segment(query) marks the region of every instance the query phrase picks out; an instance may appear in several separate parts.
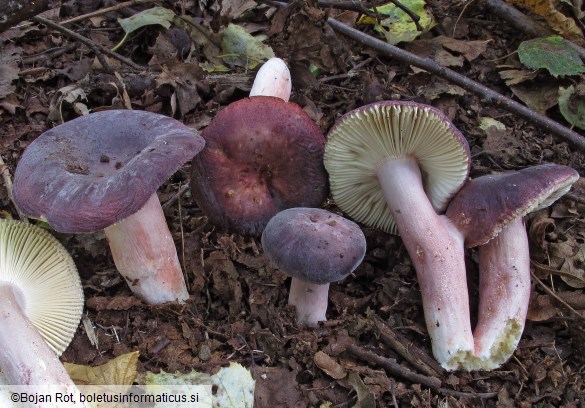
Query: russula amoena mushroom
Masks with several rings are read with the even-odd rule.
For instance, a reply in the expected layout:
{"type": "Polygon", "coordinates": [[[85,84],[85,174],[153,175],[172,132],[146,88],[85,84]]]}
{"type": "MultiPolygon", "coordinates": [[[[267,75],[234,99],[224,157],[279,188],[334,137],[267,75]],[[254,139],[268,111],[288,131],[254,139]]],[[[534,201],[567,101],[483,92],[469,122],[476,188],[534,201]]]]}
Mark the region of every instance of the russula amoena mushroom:
{"type": "Polygon", "coordinates": [[[330,283],[344,279],[359,266],[365,256],[366,248],[365,237],[359,226],[353,222],[323,209],[309,208],[290,208],[277,213],[267,224],[262,234],[262,247],[269,259],[284,273],[292,277],[288,303],[296,308],[297,322],[314,328],[318,322],[326,320],[326,313],[328,302],[328,294],[330,283]]]}
{"type": "Polygon", "coordinates": [[[510,358],[517,346],[524,328],[530,297],[530,263],[528,239],[523,217],[530,213],[547,207],[567,192],[580,175],[570,167],[553,164],[543,164],[518,171],[482,176],[467,182],[450,203],[446,215],[465,238],[465,247],[479,247],[479,298],[478,321],[473,333],[475,348],[473,355],[461,362],[461,368],[469,370],[491,370],[498,367],[510,358]]]}
{"type": "Polygon", "coordinates": [[[441,112],[433,107],[412,102],[394,101],[383,101],[361,107],[342,116],[328,133],[324,157],[333,198],[337,205],[352,218],[369,226],[379,228],[391,233],[399,233],[414,265],[421,292],[426,323],[435,357],[442,366],[448,369],[458,368],[459,361],[474,351],[470,319],[463,241],[459,234],[453,233],[450,221],[438,213],[445,209],[450,199],[461,187],[468,176],[470,161],[468,145],[464,137],[441,112]]]}
{"type": "Polygon", "coordinates": [[[219,112],[207,128],[202,133],[207,145],[193,161],[191,187],[194,199],[212,223],[226,229],[248,235],[259,235],[270,218],[280,211],[294,207],[318,207],[325,200],[327,193],[327,177],[323,165],[323,153],[325,139],[320,129],[297,104],[288,102],[290,91],[290,75],[282,60],[274,58],[261,67],[256,77],[250,97],[234,102],[219,112]]]}
{"type": "Polygon", "coordinates": [[[148,303],[155,304],[171,301],[183,302],[189,297],[172,237],[155,190],[204,147],[204,140],[194,131],[172,118],[149,112],[126,110],[110,110],[79,117],[47,131],[34,140],[24,152],[16,168],[13,191],[16,205],[27,216],[45,220],[57,231],[69,233],[88,233],[104,230],[117,268],[127,282],[131,290],[148,303]]]}
{"type": "Polygon", "coordinates": [[[76,267],[71,257],[62,245],[46,231],[38,227],[18,221],[10,220],[0,220],[0,369],[10,384],[27,385],[56,385],[74,388],[74,383],[58,358],[72,340],[82,315],[84,300],[81,284],[76,267]]]}

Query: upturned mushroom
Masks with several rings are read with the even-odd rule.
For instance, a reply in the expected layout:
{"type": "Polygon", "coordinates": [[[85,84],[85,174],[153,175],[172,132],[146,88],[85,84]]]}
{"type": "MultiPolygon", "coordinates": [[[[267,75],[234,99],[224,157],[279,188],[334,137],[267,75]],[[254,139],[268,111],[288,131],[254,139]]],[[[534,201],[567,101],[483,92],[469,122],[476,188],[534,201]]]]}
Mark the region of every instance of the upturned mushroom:
{"type": "Polygon", "coordinates": [[[359,108],[342,116],[328,133],[324,156],[325,166],[329,174],[331,192],[336,204],[352,218],[369,226],[379,228],[391,233],[399,232],[416,270],[421,292],[426,323],[431,340],[434,356],[443,367],[454,370],[474,350],[469,311],[463,241],[446,217],[439,214],[464,183],[468,175],[470,162],[468,145],[464,137],[442,113],[433,107],[412,102],[394,101],[383,101],[359,108]]]}
{"type": "Polygon", "coordinates": [[[280,211],[293,207],[318,207],[325,200],[327,193],[327,177],[323,164],[324,135],[319,128],[299,106],[288,101],[290,94],[290,73],[282,60],[274,58],[261,67],[256,77],[250,97],[234,102],[219,112],[202,134],[206,142],[206,148],[194,159],[192,167],[191,188],[194,199],[212,223],[226,229],[249,235],[259,235],[270,218],[280,211]]]}
{"type": "Polygon", "coordinates": [[[0,220],[0,370],[7,377],[9,384],[22,385],[59,385],[73,390],[75,386],[58,357],[66,348],[72,340],[82,315],[84,300],[82,288],[75,264],[68,253],[58,241],[47,232],[38,227],[13,220],[0,220]]]}
{"type": "Polygon", "coordinates": [[[288,303],[296,308],[297,322],[312,327],[317,326],[318,322],[326,320],[326,314],[328,303],[328,295],[330,283],[344,279],[359,266],[365,256],[366,248],[365,237],[359,226],[353,222],[323,209],[309,208],[290,208],[280,212],[270,219],[263,231],[261,241],[264,252],[280,271],[292,277],[288,303]]]}
{"type": "Polygon", "coordinates": [[[95,232],[103,229],[108,240],[115,264],[132,291],[148,303],[155,304],[170,301],[183,302],[189,297],[172,236],[167,225],[156,191],[169,177],[203,148],[204,140],[194,131],[172,118],[149,112],[125,110],[111,110],[95,113],[72,120],[47,131],[34,140],[25,151],[16,168],[13,191],[16,205],[27,216],[45,220],[57,231],[69,233],[84,233],[95,232]]]}
{"type": "Polygon", "coordinates": [[[461,363],[461,368],[469,370],[493,370],[509,359],[515,350],[523,331],[530,298],[530,263],[528,239],[523,219],[527,214],[547,207],[567,192],[580,175],[570,167],[553,164],[545,164],[513,172],[483,176],[469,181],[458,193],[449,204],[446,215],[460,231],[465,240],[465,247],[479,247],[479,272],[480,283],[478,321],[474,331],[475,354],[461,363]]]}

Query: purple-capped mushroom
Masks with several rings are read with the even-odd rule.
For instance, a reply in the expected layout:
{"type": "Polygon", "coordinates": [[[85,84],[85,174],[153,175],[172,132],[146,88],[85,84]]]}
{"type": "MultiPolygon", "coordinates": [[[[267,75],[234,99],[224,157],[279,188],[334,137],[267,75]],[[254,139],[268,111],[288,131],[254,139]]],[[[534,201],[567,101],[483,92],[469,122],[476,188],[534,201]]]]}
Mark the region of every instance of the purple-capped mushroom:
{"type": "Polygon", "coordinates": [[[452,200],[445,214],[464,237],[466,247],[479,247],[480,298],[477,324],[474,330],[475,354],[461,363],[461,368],[472,370],[476,369],[491,370],[498,367],[510,358],[517,346],[524,328],[530,297],[530,263],[528,239],[523,220],[524,215],[549,206],[568,191],[573,183],[579,178],[578,173],[570,167],[553,164],[545,164],[513,172],[483,176],[469,181],[452,200]]]}
{"type": "Polygon", "coordinates": [[[226,229],[249,235],[259,235],[272,216],[286,208],[297,207],[318,207],[325,200],[327,193],[327,177],[323,164],[324,135],[319,128],[299,106],[287,101],[290,94],[290,75],[280,59],[272,59],[258,71],[251,97],[234,102],[219,112],[202,134],[206,142],[206,148],[193,160],[191,186],[194,199],[212,223],[226,229]]]}
{"type": "Polygon", "coordinates": [[[117,268],[127,282],[132,291],[148,303],[156,304],[171,301],[183,302],[189,297],[173,240],[156,193],[157,189],[186,162],[196,155],[204,146],[204,140],[194,131],[172,118],[149,112],[125,110],[110,110],[83,116],[46,131],[30,144],[19,161],[15,174],[13,191],[16,204],[23,213],[30,217],[46,220],[55,230],[68,233],[90,233],[104,229],[117,268]]]}
{"type": "Polygon", "coordinates": [[[292,277],[288,303],[296,308],[297,322],[312,327],[325,320],[328,301],[328,294],[330,283],[344,279],[359,266],[365,256],[366,248],[365,237],[359,226],[353,222],[323,209],[309,208],[290,208],[276,214],[267,224],[262,234],[262,247],[269,259],[284,273],[292,277]]]}

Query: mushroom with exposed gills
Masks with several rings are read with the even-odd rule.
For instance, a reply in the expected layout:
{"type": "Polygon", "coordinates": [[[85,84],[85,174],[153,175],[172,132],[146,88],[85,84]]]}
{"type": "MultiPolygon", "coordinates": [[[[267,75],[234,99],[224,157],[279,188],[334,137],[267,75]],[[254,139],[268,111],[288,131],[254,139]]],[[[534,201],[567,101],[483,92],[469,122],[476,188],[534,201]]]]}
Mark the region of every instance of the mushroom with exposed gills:
{"type": "Polygon", "coordinates": [[[204,140],[195,132],[175,119],[150,112],[126,110],[110,110],[79,117],[47,131],[34,140],[26,149],[16,168],[13,191],[16,205],[27,216],[46,220],[57,231],[69,233],[88,233],[104,230],[117,268],[133,292],[151,305],[172,301],[183,302],[189,297],[174,242],[155,191],[186,162],[198,153],[204,146],[204,140]]]}
{"type": "Polygon", "coordinates": [[[530,263],[528,239],[522,217],[532,212],[549,206],[569,190],[571,186],[579,177],[578,173],[570,167],[553,164],[545,164],[513,172],[483,176],[469,181],[452,200],[445,214],[460,231],[464,238],[466,247],[479,247],[479,275],[480,283],[478,321],[474,331],[474,356],[461,362],[462,368],[469,370],[491,370],[497,368],[511,357],[520,339],[524,326],[530,298],[530,263]]]}
{"type": "Polygon", "coordinates": [[[72,392],[75,386],[58,357],[66,348],[72,340],[82,315],[84,298],[80,280],[75,264],[68,253],[59,242],[46,231],[38,227],[18,221],[10,220],[0,220],[0,369],[11,385],[31,385],[64,386],[72,392]]]}
{"type": "Polygon", "coordinates": [[[296,308],[297,322],[312,327],[316,327],[319,321],[325,321],[328,302],[328,294],[330,283],[342,280],[354,271],[363,260],[366,250],[366,240],[359,226],[353,222],[323,209],[311,208],[290,208],[280,212],[270,219],[262,234],[262,247],[267,256],[282,272],[292,277],[288,303],[296,308]]]}
{"type": "Polygon", "coordinates": [[[359,108],[342,116],[329,132],[324,156],[325,166],[328,171],[332,196],[337,205],[352,218],[369,226],[382,229],[390,233],[399,233],[414,265],[421,290],[425,318],[435,358],[445,369],[456,369],[461,361],[474,351],[470,319],[463,241],[445,216],[437,214],[445,209],[450,199],[463,185],[468,175],[470,163],[469,147],[465,138],[441,112],[433,107],[412,102],[394,101],[382,101],[359,108]]]}
{"type": "Polygon", "coordinates": [[[259,235],[269,220],[278,212],[291,207],[318,207],[325,200],[327,193],[327,177],[323,164],[324,134],[298,104],[288,102],[291,90],[290,74],[284,62],[277,58],[272,58],[263,65],[258,72],[249,97],[232,103],[218,113],[208,127],[202,133],[207,145],[193,161],[191,183],[191,188],[194,199],[212,223],[223,228],[248,235],[259,235]]]}

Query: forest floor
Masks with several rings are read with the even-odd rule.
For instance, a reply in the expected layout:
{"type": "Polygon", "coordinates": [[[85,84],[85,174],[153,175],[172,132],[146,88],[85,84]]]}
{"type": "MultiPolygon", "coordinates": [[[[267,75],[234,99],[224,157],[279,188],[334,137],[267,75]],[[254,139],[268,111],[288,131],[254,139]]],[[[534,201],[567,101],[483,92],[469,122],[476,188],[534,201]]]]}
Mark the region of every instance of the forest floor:
{"type": "MultiPolygon", "coordinates": [[[[400,238],[363,226],[368,248],[364,261],[349,278],[331,285],[328,321],[313,329],[297,325],[287,301],[289,279],[264,257],[259,239],[220,230],[210,223],[193,200],[188,188],[190,169],[188,162],[158,191],[192,295],[186,304],[146,305],[134,297],[116,270],[103,234],[55,234],[73,256],[81,276],[86,298],[84,320],[62,360],[85,365],[98,365],[130,351],[140,351],[138,371],[186,372],[193,369],[212,374],[233,360],[250,369],[256,380],[256,407],[385,407],[392,406],[585,407],[585,283],[583,267],[585,259],[585,185],[577,181],[571,193],[549,208],[534,213],[526,219],[531,246],[533,277],[529,318],[515,354],[501,368],[488,372],[446,372],[433,362],[415,273],[400,238]],[[373,353],[397,363],[392,371],[365,359],[373,353]],[[413,382],[412,372],[424,380],[413,382]]],[[[347,39],[325,23],[327,15],[383,40],[369,25],[355,24],[359,13],[299,2],[285,9],[245,0],[214,2],[183,0],[157,4],[192,22],[170,27],[146,26],[132,32],[116,53],[130,59],[140,70],[105,54],[100,55],[64,32],[32,21],[0,33],[0,61],[5,63],[4,79],[0,78],[0,153],[12,175],[22,152],[42,132],[83,112],[127,107],[170,115],[201,131],[220,109],[248,94],[255,70],[231,64],[227,72],[218,72],[220,33],[231,22],[256,35],[264,34],[275,55],[287,61],[294,77],[292,100],[300,105],[325,133],[343,113],[376,100],[401,99],[430,104],[441,109],[466,136],[472,152],[471,177],[553,162],[585,172],[585,152],[513,113],[487,103],[482,98],[429,73],[347,39]],[[482,117],[495,119],[504,126],[481,128],[482,117]]],[[[511,98],[532,102],[543,113],[567,126],[557,104],[558,88],[584,79],[578,76],[559,78],[523,67],[516,52],[520,43],[531,38],[482,6],[483,2],[426,2],[436,24],[431,30],[399,47],[448,67],[511,98]],[[512,89],[509,80],[504,71],[518,80],[512,89]]],[[[153,6],[137,3],[129,7],[62,25],[110,50],[125,36],[117,20],[153,6]]],[[[49,11],[44,17],[60,22],[117,4],[112,1],[71,0],[49,11]]],[[[477,251],[467,252],[468,279],[472,312],[477,310],[478,272],[477,251]]],[[[0,195],[4,216],[19,217],[4,185],[0,195]]],[[[340,214],[331,199],[324,206],[340,214]]]]}

